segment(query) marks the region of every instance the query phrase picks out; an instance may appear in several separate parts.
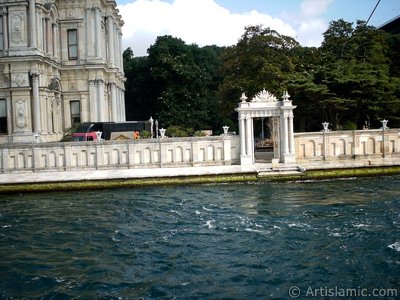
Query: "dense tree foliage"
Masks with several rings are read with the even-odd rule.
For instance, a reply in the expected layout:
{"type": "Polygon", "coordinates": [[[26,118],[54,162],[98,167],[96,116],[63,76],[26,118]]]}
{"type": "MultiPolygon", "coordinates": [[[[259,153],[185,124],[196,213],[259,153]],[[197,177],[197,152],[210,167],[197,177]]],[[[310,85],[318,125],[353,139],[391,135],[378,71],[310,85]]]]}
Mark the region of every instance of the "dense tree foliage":
{"type": "Polygon", "coordinates": [[[213,46],[201,47],[186,44],[182,40],[169,36],[158,37],[154,45],[149,48],[147,57],[135,57],[129,47],[124,53],[125,73],[127,77],[126,90],[127,113],[128,119],[146,119],[152,116],[159,119],[162,125],[166,127],[173,125],[184,128],[221,130],[221,125],[228,125],[236,131],[237,117],[234,110],[237,106],[241,93],[245,92],[250,97],[264,88],[280,97],[284,90],[288,90],[295,105],[295,126],[297,131],[320,130],[322,121],[329,121],[335,129],[360,129],[366,126],[379,127],[381,119],[387,118],[391,127],[400,127],[400,36],[386,33],[359,21],[355,25],[340,19],[331,23],[324,35],[324,40],[320,48],[303,47],[293,38],[282,35],[275,31],[261,26],[249,26],[235,46],[224,48],[213,46]]]}
{"type": "Polygon", "coordinates": [[[124,52],[125,64],[125,71],[127,78],[127,90],[126,94],[129,119],[145,119],[151,116],[160,120],[160,125],[167,127],[171,125],[177,125],[195,130],[202,129],[210,129],[220,125],[218,114],[216,95],[217,88],[221,79],[218,75],[218,70],[220,62],[219,56],[222,49],[212,46],[200,48],[196,45],[187,45],[182,40],[168,36],[157,37],[156,43],[149,48],[147,57],[134,58],[129,48],[124,52]]]}

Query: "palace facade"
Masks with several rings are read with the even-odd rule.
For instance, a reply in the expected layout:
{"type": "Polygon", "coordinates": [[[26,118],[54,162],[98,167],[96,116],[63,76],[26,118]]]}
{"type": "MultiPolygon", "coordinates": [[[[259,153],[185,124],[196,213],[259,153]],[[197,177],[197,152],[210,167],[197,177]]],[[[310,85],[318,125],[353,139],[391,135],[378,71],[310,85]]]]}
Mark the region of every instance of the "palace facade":
{"type": "Polygon", "coordinates": [[[39,135],[42,141],[59,141],[65,131],[76,123],[99,121],[125,121],[124,82],[121,39],[123,22],[113,0],[0,0],[0,144],[8,143],[31,142],[39,135]]]}

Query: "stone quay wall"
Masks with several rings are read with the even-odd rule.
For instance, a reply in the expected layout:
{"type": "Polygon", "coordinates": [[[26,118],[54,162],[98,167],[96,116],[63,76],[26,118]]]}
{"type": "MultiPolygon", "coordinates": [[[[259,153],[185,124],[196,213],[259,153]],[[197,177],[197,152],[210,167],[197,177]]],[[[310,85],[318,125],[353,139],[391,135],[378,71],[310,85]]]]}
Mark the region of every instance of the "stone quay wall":
{"type": "Polygon", "coordinates": [[[53,171],[113,169],[124,168],[178,167],[191,166],[208,166],[238,164],[240,153],[239,136],[217,136],[213,137],[149,139],[121,141],[80,142],[16,144],[0,146],[0,173],[53,171]]]}
{"type": "Polygon", "coordinates": [[[400,162],[400,129],[375,129],[373,130],[335,131],[303,133],[295,133],[295,141],[297,161],[299,163],[325,160],[332,161],[366,159],[371,163],[373,159],[381,158],[394,159],[398,157],[400,162]]]}

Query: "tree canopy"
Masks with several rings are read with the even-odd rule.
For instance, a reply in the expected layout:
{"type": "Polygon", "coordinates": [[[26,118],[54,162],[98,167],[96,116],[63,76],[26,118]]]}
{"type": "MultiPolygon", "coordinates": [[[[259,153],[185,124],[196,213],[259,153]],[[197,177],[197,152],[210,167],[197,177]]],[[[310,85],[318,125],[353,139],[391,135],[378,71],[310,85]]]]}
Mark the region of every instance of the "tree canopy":
{"type": "Polygon", "coordinates": [[[280,98],[284,90],[288,90],[295,105],[295,130],[300,131],[320,130],[322,122],[327,121],[331,123],[334,129],[360,129],[366,126],[379,127],[381,118],[388,119],[391,127],[400,127],[400,36],[387,33],[367,25],[362,20],[355,24],[340,20],[332,21],[324,34],[324,40],[319,48],[301,46],[295,39],[280,34],[274,30],[257,25],[246,27],[244,33],[236,45],[225,48],[214,46],[200,47],[194,44],[189,45],[180,39],[169,36],[158,37],[154,44],[148,49],[148,57],[135,57],[130,48],[124,51],[124,68],[127,79],[126,86],[126,97],[127,116],[129,120],[147,119],[151,116],[158,119],[163,126],[167,127],[173,125],[195,130],[206,129],[221,130],[222,125],[227,125],[236,130],[237,116],[234,110],[243,91],[250,97],[265,88],[280,98]]]}

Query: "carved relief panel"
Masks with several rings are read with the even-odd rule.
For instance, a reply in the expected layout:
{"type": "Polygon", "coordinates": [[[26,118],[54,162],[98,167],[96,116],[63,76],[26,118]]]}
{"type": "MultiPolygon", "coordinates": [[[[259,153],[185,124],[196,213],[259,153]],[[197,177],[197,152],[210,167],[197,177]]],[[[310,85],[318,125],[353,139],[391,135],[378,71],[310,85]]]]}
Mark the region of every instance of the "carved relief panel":
{"type": "Polygon", "coordinates": [[[18,73],[14,74],[11,74],[11,86],[14,87],[25,87],[29,86],[29,78],[28,73],[18,73]]]}
{"type": "Polygon", "coordinates": [[[19,129],[25,129],[27,126],[28,125],[27,114],[28,107],[27,106],[27,101],[23,100],[18,100],[15,104],[15,126],[19,129]]]}
{"type": "Polygon", "coordinates": [[[27,46],[27,35],[26,12],[22,11],[11,11],[10,14],[10,46],[12,47],[27,46]]]}

